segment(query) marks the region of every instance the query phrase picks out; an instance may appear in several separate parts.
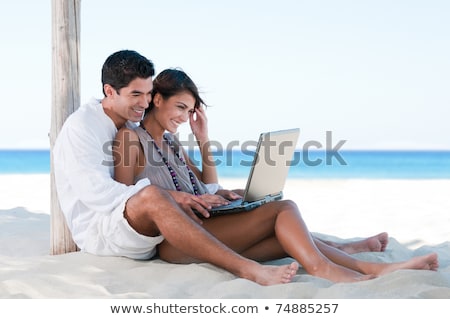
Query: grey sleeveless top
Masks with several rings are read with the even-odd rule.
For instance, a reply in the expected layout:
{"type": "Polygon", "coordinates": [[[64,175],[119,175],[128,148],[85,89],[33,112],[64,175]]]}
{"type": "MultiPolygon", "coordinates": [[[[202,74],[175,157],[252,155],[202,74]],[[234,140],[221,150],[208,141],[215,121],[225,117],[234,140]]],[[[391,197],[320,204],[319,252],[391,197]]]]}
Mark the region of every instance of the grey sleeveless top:
{"type": "MultiPolygon", "coordinates": [[[[135,130],[142,146],[146,161],[146,164],[143,171],[135,178],[135,183],[142,178],[148,178],[152,184],[168,190],[176,190],[172,177],[167,166],[153,144],[152,138],[145,130],[138,126],[135,130]]],[[[175,171],[178,182],[182,191],[189,193],[194,194],[193,186],[186,165],[181,162],[167,143],[163,140],[161,151],[171,167],[175,171]]],[[[172,135],[168,133],[164,134],[164,136],[171,141],[175,149],[184,160],[184,155],[182,151],[182,147],[178,140],[172,135]]],[[[207,188],[194,174],[194,179],[200,194],[208,193],[207,188]]]]}

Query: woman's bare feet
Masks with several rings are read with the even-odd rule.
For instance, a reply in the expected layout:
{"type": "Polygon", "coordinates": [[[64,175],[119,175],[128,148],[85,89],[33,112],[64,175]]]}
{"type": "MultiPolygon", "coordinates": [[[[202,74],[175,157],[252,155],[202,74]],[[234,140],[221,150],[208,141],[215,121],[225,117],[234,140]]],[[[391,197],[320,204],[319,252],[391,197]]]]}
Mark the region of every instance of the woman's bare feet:
{"type": "Polygon", "coordinates": [[[254,264],[256,265],[252,269],[248,269],[248,273],[241,276],[243,278],[245,278],[255,282],[261,285],[267,286],[271,285],[289,283],[296,274],[299,267],[298,263],[292,262],[291,264],[279,266],[254,264]]]}
{"type": "Polygon", "coordinates": [[[383,232],[374,236],[366,238],[362,240],[352,242],[344,243],[339,243],[324,241],[327,244],[333,247],[343,251],[349,254],[353,254],[363,252],[383,252],[386,248],[389,240],[387,232],[383,232]]]}
{"type": "Polygon", "coordinates": [[[329,262],[330,263],[324,263],[314,269],[307,270],[311,275],[329,280],[335,282],[355,282],[369,280],[375,278],[376,276],[372,274],[367,275],[333,263],[329,262]]]}
{"type": "Polygon", "coordinates": [[[390,263],[385,264],[381,263],[372,264],[371,267],[372,269],[368,271],[364,273],[371,273],[377,275],[383,275],[394,271],[403,269],[420,270],[429,270],[436,271],[439,267],[438,257],[436,253],[432,253],[422,256],[418,256],[404,262],[390,263]]]}

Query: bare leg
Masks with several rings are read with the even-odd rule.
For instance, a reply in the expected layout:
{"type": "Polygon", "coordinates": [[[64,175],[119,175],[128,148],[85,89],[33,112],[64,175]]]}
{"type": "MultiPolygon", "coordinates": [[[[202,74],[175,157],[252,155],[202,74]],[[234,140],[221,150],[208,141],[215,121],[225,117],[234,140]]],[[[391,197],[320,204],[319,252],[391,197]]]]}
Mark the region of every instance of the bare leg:
{"type": "Polygon", "coordinates": [[[341,250],[349,254],[353,254],[363,252],[384,252],[387,246],[389,238],[388,237],[388,233],[384,232],[364,239],[351,242],[338,243],[321,239],[315,237],[315,239],[320,240],[328,245],[341,250]]]}
{"type": "MultiPolygon", "coordinates": [[[[334,281],[353,281],[366,279],[400,269],[426,269],[435,270],[438,266],[436,254],[417,257],[405,262],[389,264],[379,263],[371,263],[358,260],[350,256],[344,252],[312,238],[302,220],[295,204],[289,201],[280,202],[267,204],[262,207],[251,212],[214,218],[205,220],[204,225],[214,236],[239,253],[249,258],[260,261],[290,256],[300,262],[308,273],[334,281]],[[370,276],[360,276],[365,273],[370,276]]],[[[179,255],[173,257],[182,259],[187,258],[179,255]]]]}
{"type": "Polygon", "coordinates": [[[377,276],[386,274],[397,270],[404,269],[429,270],[437,270],[439,266],[438,261],[437,254],[433,253],[422,256],[415,257],[406,261],[394,263],[377,263],[361,261],[356,259],[341,251],[318,240],[315,241],[320,250],[331,260],[350,269],[352,269],[365,274],[371,274],[377,276]]]}
{"type": "MultiPolygon", "coordinates": [[[[436,253],[432,253],[427,255],[415,257],[407,261],[392,263],[375,263],[358,260],[350,256],[346,253],[317,239],[314,239],[319,250],[329,259],[336,263],[345,267],[365,274],[377,276],[385,274],[396,270],[405,269],[430,270],[436,270],[439,266],[436,253]]],[[[271,237],[254,246],[242,253],[242,255],[254,260],[264,261],[286,257],[287,256],[276,237],[271,237]]]]}
{"type": "Polygon", "coordinates": [[[240,214],[230,215],[213,218],[204,221],[204,227],[229,247],[239,253],[257,260],[265,260],[275,257],[291,256],[304,266],[307,272],[316,276],[339,282],[346,282],[364,280],[373,276],[365,276],[358,272],[341,266],[331,261],[320,252],[302,219],[296,205],[290,201],[282,201],[267,204],[252,211],[240,214]],[[275,237],[276,241],[270,239],[275,237]]]}
{"type": "MultiPolygon", "coordinates": [[[[415,257],[407,261],[392,263],[375,263],[358,260],[350,256],[346,253],[317,239],[314,239],[318,248],[327,258],[336,263],[350,269],[369,275],[379,276],[396,270],[405,269],[430,270],[436,270],[439,266],[436,253],[432,253],[427,255],[415,257]]],[[[242,253],[242,255],[252,259],[264,261],[286,257],[288,257],[275,236],[274,237],[268,238],[242,253]]]]}
{"type": "Polygon", "coordinates": [[[129,223],[138,233],[148,236],[154,236],[161,233],[167,239],[159,246],[159,251],[162,258],[167,255],[167,259],[170,259],[170,250],[166,253],[165,247],[174,247],[181,252],[196,259],[214,264],[240,277],[251,280],[263,285],[269,285],[289,282],[296,273],[299,265],[295,263],[281,266],[265,266],[239,255],[227,247],[186,215],[168,193],[153,186],[148,186],[129,199],[126,206],[125,216],[129,223]]]}

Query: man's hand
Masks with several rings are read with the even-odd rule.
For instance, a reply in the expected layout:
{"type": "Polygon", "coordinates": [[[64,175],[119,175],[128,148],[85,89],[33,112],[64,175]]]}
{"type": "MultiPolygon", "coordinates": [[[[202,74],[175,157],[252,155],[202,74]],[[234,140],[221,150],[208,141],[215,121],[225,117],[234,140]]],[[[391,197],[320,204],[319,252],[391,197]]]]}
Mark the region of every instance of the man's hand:
{"type": "Polygon", "coordinates": [[[212,208],[212,205],[205,200],[200,196],[196,196],[185,192],[175,191],[168,191],[169,193],[179,205],[186,213],[189,216],[200,224],[204,222],[195,214],[194,210],[196,211],[206,218],[210,216],[208,210],[212,208]]]}
{"type": "Polygon", "coordinates": [[[210,206],[215,207],[226,205],[228,205],[230,202],[222,196],[216,193],[217,194],[205,194],[198,196],[201,198],[209,204],[210,206]]]}

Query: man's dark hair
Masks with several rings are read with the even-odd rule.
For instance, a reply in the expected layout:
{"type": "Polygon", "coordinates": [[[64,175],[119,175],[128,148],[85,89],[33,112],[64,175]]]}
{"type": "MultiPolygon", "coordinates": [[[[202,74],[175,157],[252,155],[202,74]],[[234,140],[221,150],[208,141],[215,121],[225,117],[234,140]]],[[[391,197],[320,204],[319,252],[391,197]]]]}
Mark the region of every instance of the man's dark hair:
{"type": "MultiPolygon", "coordinates": [[[[105,83],[111,85],[116,90],[117,94],[121,88],[128,86],[130,82],[137,78],[141,78],[145,79],[155,75],[154,64],[149,60],[135,51],[129,50],[123,50],[114,53],[107,58],[102,69],[102,82],[104,88],[105,83]]],[[[103,87],[104,96],[106,96],[105,92],[103,87]]]]}

